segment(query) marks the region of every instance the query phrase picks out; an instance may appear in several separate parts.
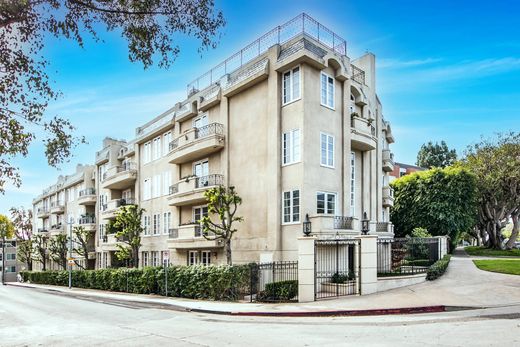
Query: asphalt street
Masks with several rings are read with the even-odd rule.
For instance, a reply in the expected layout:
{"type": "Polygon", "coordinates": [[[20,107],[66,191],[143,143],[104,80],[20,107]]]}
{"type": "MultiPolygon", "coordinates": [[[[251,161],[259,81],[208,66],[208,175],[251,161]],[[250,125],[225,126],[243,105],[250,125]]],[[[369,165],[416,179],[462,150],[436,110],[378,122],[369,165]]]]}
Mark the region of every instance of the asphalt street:
{"type": "Polygon", "coordinates": [[[303,317],[299,318],[277,317],[237,317],[176,311],[164,307],[106,299],[65,296],[55,292],[9,286],[0,286],[0,346],[155,346],[159,345],[186,346],[308,346],[331,345],[382,346],[511,346],[520,345],[520,305],[505,306],[485,309],[426,314],[359,317],[303,317]]]}

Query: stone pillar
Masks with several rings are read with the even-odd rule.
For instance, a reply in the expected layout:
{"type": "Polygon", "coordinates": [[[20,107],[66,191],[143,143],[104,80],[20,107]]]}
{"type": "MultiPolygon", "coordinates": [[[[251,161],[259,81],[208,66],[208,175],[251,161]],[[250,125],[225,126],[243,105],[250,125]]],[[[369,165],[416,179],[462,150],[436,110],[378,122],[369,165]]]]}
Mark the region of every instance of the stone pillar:
{"type": "Polygon", "coordinates": [[[315,242],[316,238],[312,236],[308,237],[303,236],[298,238],[298,302],[311,302],[315,300],[315,242]]]}
{"type": "Polygon", "coordinates": [[[443,259],[441,258],[448,253],[448,245],[447,243],[448,241],[446,236],[436,236],[436,237],[438,240],[439,258],[439,259],[443,259]]]}
{"type": "Polygon", "coordinates": [[[362,235],[355,238],[360,239],[360,267],[359,276],[360,294],[363,295],[369,294],[377,292],[377,235],[362,235]]]}

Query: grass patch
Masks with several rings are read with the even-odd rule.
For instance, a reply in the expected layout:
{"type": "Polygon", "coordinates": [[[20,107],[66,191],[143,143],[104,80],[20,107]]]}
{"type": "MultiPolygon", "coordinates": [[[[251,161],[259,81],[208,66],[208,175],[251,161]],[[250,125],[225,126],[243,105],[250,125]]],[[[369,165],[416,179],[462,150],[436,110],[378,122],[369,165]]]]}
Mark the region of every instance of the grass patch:
{"type": "Polygon", "coordinates": [[[480,269],[486,271],[508,274],[516,275],[520,275],[520,260],[514,259],[495,259],[491,260],[473,260],[474,264],[480,269]]]}
{"type": "Polygon", "coordinates": [[[520,257],[520,249],[504,250],[499,250],[491,249],[483,247],[475,246],[469,246],[464,248],[464,249],[469,255],[476,256],[513,256],[520,257]]]}

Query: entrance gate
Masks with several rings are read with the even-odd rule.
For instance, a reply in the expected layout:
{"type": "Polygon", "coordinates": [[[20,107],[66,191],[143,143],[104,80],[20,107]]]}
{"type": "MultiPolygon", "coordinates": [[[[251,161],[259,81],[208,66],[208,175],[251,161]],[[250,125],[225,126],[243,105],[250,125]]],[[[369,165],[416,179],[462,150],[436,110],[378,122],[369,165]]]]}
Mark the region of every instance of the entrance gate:
{"type": "Polygon", "coordinates": [[[359,294],[359,255],[360,239],[335,239],[331,240],[315,240],[315,300],[330,297],[334,297],[359,294]]]}

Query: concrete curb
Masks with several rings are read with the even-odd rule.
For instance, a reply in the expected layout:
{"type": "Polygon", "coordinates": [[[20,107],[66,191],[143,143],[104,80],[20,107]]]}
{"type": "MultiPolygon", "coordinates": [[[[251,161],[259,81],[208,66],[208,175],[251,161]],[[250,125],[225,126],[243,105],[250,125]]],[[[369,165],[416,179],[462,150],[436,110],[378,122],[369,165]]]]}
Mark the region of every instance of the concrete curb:
{"type": "Polygon", "coordinates": [[[115,301],[124,301],[141,305],[146,305],[152,308],[167,309],[182,312],[188,312],[230,316],[271,317],[320,317],[343,316],[370,316],[433,313],[462,310],[479,309],[483,307],[468,307],[439,305],[395,308],[365,309],[353,310],[332,310],[310,311],[233,311],[193,308],[166,302],[159,303],[154,301],[129,299],[122,296],[117,298],[102,297],[103,291],[97,291],[98,295],[90,295],[85,293],[67,292],[59,288],[55,289],[46,287],[41,287],[29,284],[8,283],[8,285],[24,288],[36,289],[78,298],[93,299],[103,302],[103,299],[115,301]]]}

